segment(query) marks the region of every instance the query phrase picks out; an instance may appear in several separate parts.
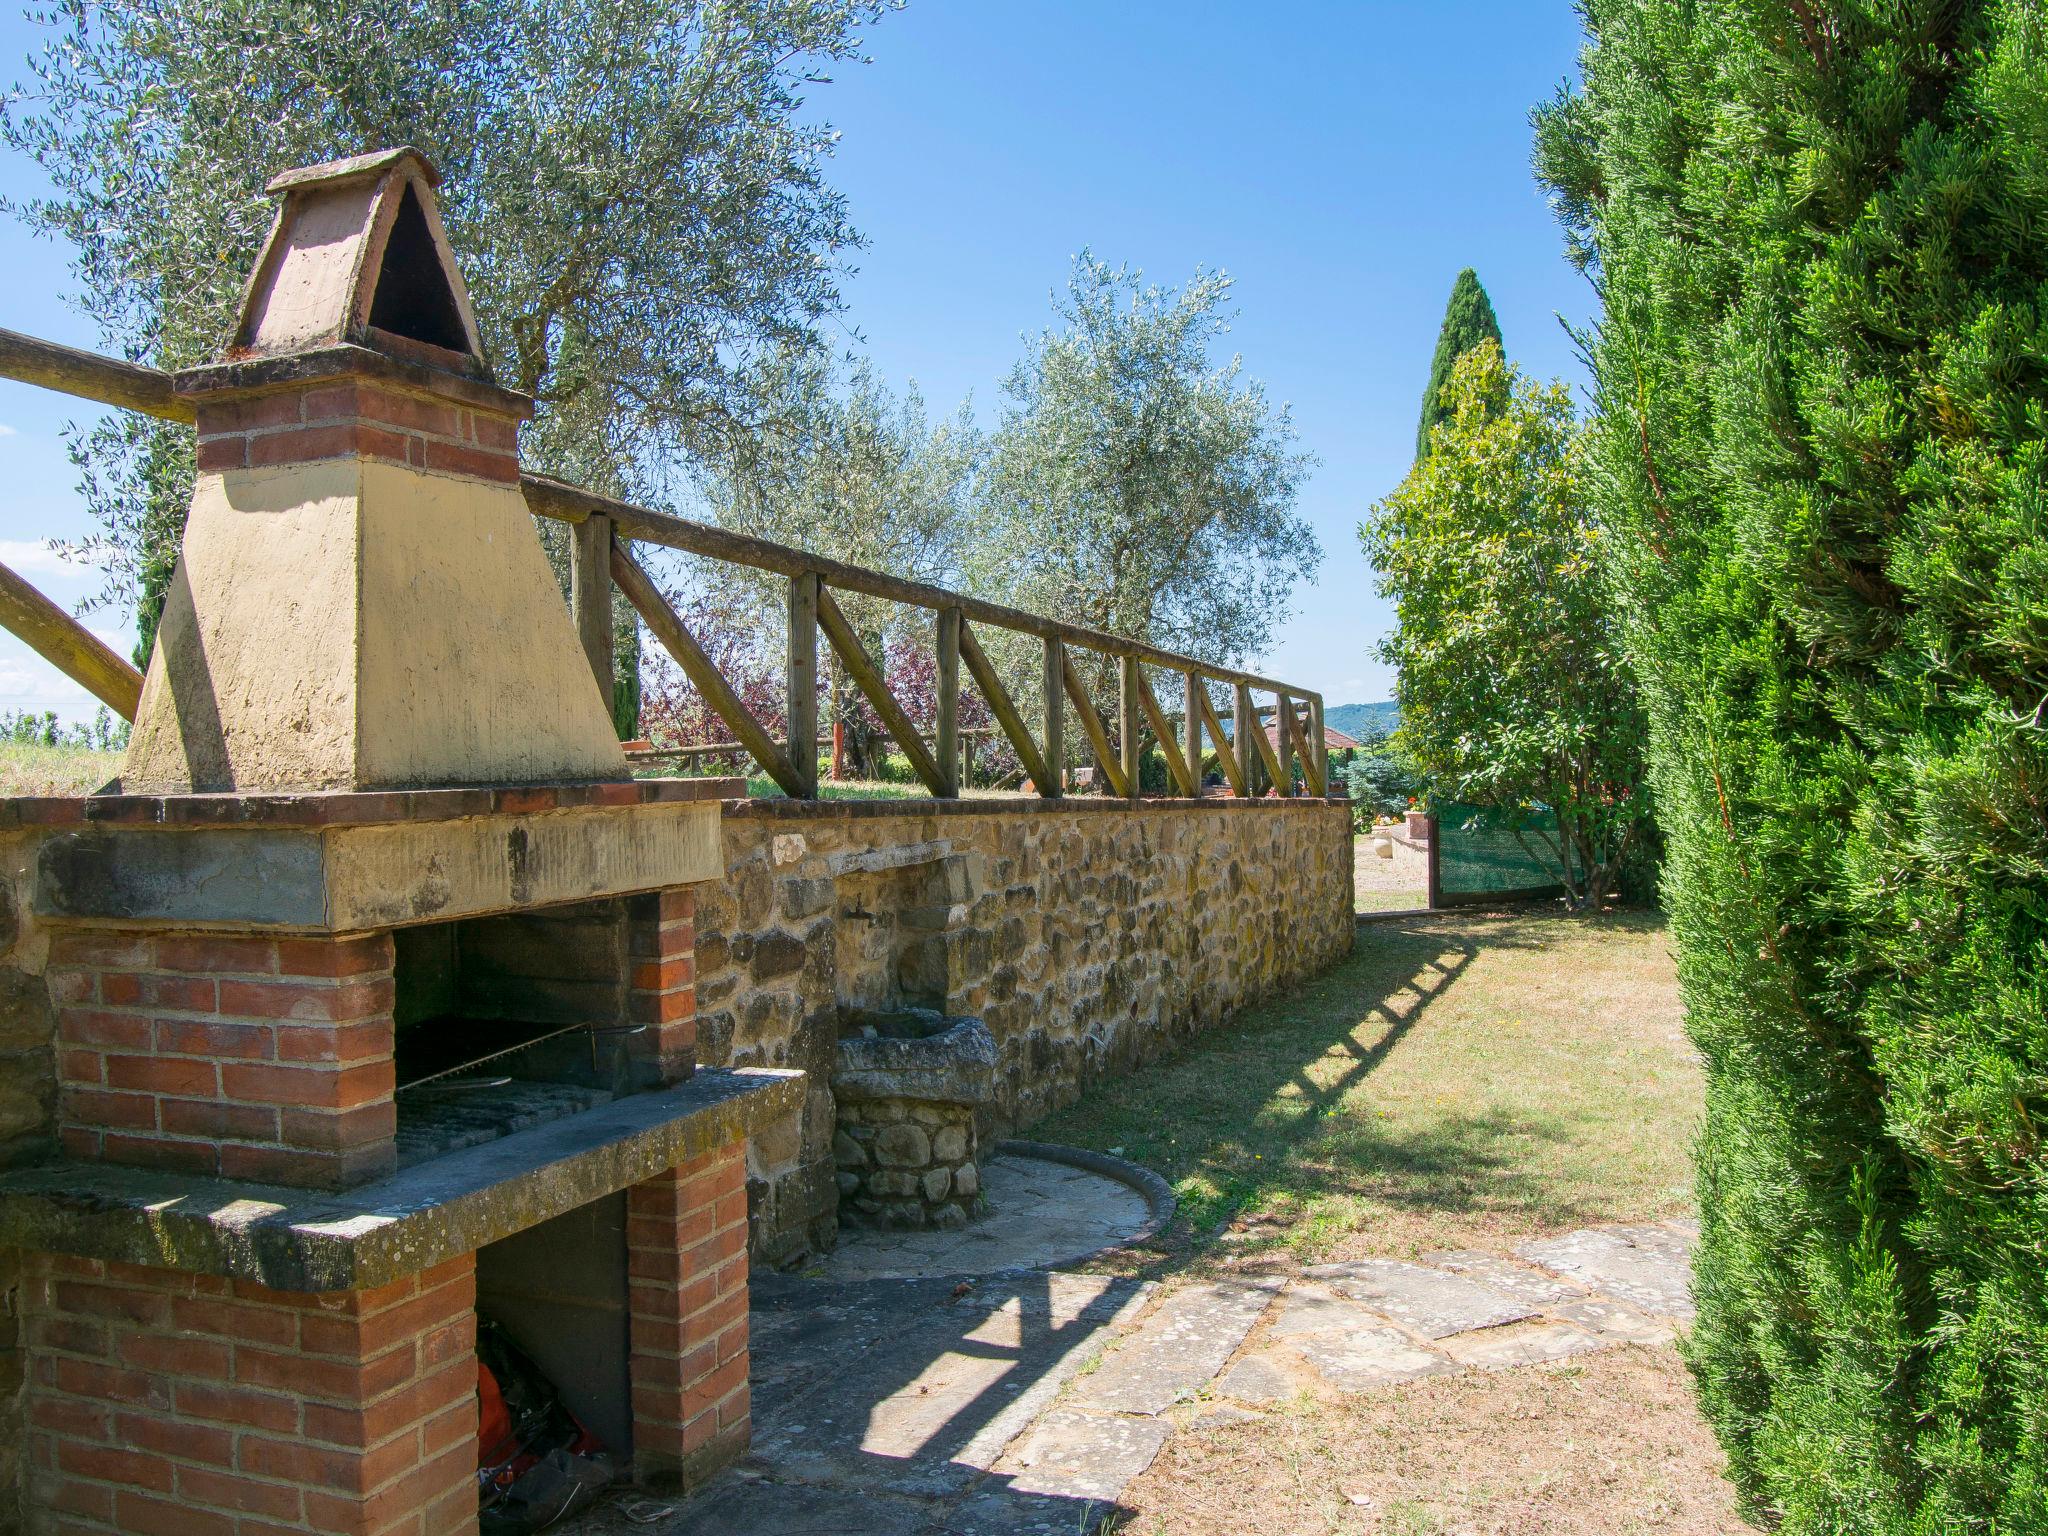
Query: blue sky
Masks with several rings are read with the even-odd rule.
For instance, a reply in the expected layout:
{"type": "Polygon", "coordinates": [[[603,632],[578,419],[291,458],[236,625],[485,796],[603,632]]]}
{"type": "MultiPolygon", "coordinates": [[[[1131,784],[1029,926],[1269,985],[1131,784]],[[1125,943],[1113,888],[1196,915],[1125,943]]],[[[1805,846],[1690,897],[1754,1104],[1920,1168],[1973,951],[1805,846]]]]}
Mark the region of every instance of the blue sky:
{"type": "MultiPolygon", "coordinates": [[[[1499,313],[1510,356],[1540,376],[1583,377],[1556,314],[1580,323],[1594,308],[1591,292],[1563,261],[1553,221],[1529,174],[1526,112],[1573,69],[1578,26],[1568,3],[1292,3],[1226,6],[1193,0],[918,0],[871,32],[872,65],[844,70],[811,100],[843,133],[834,175],[870,244],[848,286],[848,331],[895,385],[915,378],[936,413],[971,395],[989,423],[1024,334],[1043,327],[1071,255],[1082,247],[1175,285],[1201,264],[1231,273],[1240,311],[1231,341],[1274,399],[1291,403],[1303,445],[1321,460],[1300,502],[1325,550],[1318,584],[1300,590],[1260,669],[1323,692],[1330,704],[1388,698],[1393,680],[1371,651],[1392,620],[1357,547],[1355,524],[1409,467],[1418,403],[1444,302],[1459,267],[1476,266],[1499,313]]],[[[0,557],[68,604],[97,588],[97,576],[61,566],[42,544],[87,532],[59,431],[83,404],[0,381],[0,557]]],[[[70,285],[63,252],[0,220],[0,325],[85,346],[91,330],[59,301],[70,285]]],[[[0,635],[0,709],[32,707],[88,716],[89,701],[7,636],[0,635]]],[[[41,31],[12,12],[0,18],[0,79],[16,80],[41,31]]],[[[16,200],[39,189],[35,166],[0,156],[0,194],[16,200]]],[[[126,650],[133,640],[125,615],[98,613],[87,620],[126,650]]]]}

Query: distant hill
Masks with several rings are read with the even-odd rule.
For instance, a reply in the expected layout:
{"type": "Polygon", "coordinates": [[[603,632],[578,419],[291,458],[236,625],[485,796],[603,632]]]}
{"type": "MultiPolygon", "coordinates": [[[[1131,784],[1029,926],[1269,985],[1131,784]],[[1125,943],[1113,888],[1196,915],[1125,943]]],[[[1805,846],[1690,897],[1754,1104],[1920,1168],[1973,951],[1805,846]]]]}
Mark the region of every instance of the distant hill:
{"type": "Polygon", "coordinates": [[[1393,700],[1374,703],[1355,703],[1325,708],[1325,726],[1362,739],[1373,726],[1389,732],[1397,727],[1399,720],[1398,705],[1393,700]]]}

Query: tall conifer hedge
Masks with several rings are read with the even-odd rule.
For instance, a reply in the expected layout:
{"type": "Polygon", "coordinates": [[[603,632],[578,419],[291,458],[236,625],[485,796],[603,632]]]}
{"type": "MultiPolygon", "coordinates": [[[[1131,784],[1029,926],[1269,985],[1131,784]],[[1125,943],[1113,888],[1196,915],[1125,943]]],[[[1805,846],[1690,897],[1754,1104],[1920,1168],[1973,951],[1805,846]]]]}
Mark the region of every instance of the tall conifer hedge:
{"type": "Polygon", "coordinates": [[[1538,162],[1605,304],[1591,347],[1601,416],[1594,448],[1609,567],[1652,722],[1653,788],[1670,845],[1665,884],[1692,1030],[1709,1070],[1698,1178],[1703,1228],[1691,1363],[1742,1490],[1789,1532],[2048,1532],[2048,676],[2048,25],[2041,0],[1585,0],[1584,87],[1537,113],[1538,162]]]}

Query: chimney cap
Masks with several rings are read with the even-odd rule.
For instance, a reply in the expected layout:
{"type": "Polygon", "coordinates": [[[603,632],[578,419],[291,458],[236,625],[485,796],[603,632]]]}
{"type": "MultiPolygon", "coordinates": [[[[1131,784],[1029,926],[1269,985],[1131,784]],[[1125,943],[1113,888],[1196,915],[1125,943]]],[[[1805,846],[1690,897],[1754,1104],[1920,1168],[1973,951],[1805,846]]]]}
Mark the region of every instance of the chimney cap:
{"type": "Polygon", "coordinates": [[[439,174],[417,149],[398,147],[286,171],[270,180],[268,190],[283,197],[268,240],[247,284],[227,361],[284,357],[351,345],[489,383],[491,374],[463,280],[445,235],[435,194],[439,174]]]}
{"type": "Polygon", "coordinates": [[[409,158],[417,167],[421,178],[429,188],[438,188],[441,181],[438,171],[423,153],[409,146],[400,146],[288,170],[273,177],[265,186],[265,193],[273,195],[316,185],[341,186],[354,181],[372,179],[409,158]]]}

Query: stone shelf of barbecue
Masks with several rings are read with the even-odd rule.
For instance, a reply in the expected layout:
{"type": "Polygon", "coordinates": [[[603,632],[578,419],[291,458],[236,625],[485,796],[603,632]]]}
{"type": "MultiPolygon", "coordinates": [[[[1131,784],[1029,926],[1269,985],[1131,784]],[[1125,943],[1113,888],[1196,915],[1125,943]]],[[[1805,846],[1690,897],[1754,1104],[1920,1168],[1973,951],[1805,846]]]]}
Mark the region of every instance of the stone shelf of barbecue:
{"type": "Polygon", "coordinates": [[[246,1280],[288,1292],[369,1288],[440,1263],[650,1178],[689,1159],[719,1150],[796,1111],[803,1098],[803,1073],[779,1069],[706,1069],[671,1087],[626,1096],[607,1104],[405,1167],[372,1183],[335,1193],[194,1178],[154,1170],[60,1161],[0,1174],[0,1244],[246,1280]]]}
{"type": "Polygon", "coordinates": [[[673,886],[718,875],[720,802],[744,790],[741,780],[666,780],[295,795],[94,796],[5,802],[0,809],[10,824],[44,833],[36,852],[33,909],[46,922],[316,934],[358,932],[673,886]]]}

